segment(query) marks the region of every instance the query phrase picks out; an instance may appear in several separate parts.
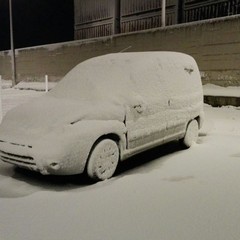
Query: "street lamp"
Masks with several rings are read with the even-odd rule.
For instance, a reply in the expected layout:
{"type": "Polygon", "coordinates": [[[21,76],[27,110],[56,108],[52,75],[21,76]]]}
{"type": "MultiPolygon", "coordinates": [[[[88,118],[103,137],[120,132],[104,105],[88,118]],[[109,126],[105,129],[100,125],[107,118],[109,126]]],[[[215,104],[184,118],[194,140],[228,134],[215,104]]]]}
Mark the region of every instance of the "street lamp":
{"type": "Polygon", "coordinates": [[[10,34],[11,50],[11,54],[12,70],[12,85],[15,86],[16,84],[16,63],[15,54],[13,34],[13,26],[12,9],[12,0],[9,0],[9,10],[10,26],[10,34]]]}
{"type": "Polygon", "coordinates": [[[165,27],[166,25],[166,0],[162,0],[161,11],[161,27],[165,27]]]}

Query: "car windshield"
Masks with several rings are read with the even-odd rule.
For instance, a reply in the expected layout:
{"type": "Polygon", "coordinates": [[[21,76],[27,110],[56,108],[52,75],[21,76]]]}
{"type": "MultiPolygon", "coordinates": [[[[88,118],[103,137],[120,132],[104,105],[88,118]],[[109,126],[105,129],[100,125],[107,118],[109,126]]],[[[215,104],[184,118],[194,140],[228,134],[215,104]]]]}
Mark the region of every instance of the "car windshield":
{"type": "Polygon", "coordinates": [[[114,59],[108,58],[104,59],[98,58],[94,58],[84,62],[78,65],[67,74],[57,85],[49,94],[56,97],[72,98],[74,99],[89,100],[93,101],[106,100],[120,98],[127,98],[128,96],[133,94],[132,89],[134,89],[133,85],[133,81],[131,81],[130,66],[124,61],[117,61],[117,64],[114,59]]]}

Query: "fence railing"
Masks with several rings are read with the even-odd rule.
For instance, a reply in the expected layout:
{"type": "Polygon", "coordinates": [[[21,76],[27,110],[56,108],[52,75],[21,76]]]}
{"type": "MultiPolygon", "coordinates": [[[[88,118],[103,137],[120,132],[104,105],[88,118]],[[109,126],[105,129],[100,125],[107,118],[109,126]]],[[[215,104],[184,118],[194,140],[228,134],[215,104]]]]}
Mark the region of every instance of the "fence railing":
{"type": "Polygon", "coordinates": [[[186,0],[185,2],[184,0],[183,11],[184,11],[182,16],[183,16],[182,22],[189,22],[201,20],[206,19],[215,18],[224,16],[228,16],[238,14],[240,13],[240,0],[217,0],[219,1],[214,0],[204,1],[205,0],[200,1],[192,0],[186,0]]]}
{"type": "Polygon", "coordinates": [[[111,35],[118,32],[116,24],[118,20],[119,4],[119,0],[75,0],[75,39],[81,39],[98,37],[111,35]]]}
{"type": "MultiPolygon", "coordinates": [[[[142,30],[146,29],[159,27],[162,26],[161,17],[161,1],[157,0],[147,0],[149,1],[141,0],[121,0],[120,21],[120,32],[123,33],[142,30]]],[[[170,25],[178,23],[176,18],[177,14],[177,0],[166,0],[166,25],[170,25]]]]}
{"type": "MultiPolygon", "coordinates": [[[[117,33],[123,33],[147,29],[159,27],[161,26],[161,0],[75,0],[75,39],[81,39],[113,35],[117,33]]],[[[166,25],[170,25],[207,19],[239,14],[240,14],[240,0],[166,0],[166,20],[165,18],[166,25]]]]}

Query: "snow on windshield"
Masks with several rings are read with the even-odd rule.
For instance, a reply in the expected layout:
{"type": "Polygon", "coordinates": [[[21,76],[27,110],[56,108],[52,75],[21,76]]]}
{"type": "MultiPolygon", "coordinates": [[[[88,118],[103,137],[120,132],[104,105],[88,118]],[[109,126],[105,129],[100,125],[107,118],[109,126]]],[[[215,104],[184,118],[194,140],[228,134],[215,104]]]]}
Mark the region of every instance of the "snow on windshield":
{"type": "Polygon", "coordinates": [[[129,80],[131,69],[131,64],[128,63],[128,59],[123,59],[120,61],[114,57],[110,57],[102,56],[104,57],[99,57],[88,60],[78,65],[64,77],[62,81],[52,90],[50,94],[57,97],[78,98],[76,99],[91,100],[95,99],[98,100],[111,99],[117,96],[120,97],[126,97],[131,89],[134,89],[130,85],[133,83],[129,80]]]}

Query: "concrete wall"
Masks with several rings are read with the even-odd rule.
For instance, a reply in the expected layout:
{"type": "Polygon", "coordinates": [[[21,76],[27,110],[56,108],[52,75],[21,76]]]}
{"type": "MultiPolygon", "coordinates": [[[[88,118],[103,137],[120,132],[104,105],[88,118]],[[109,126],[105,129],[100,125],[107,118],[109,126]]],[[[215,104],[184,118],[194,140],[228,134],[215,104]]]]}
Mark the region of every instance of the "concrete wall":
{"type": "MultiPolygon", "coordinates": [[[[203,83],[212,83],[224,86],[233,85],[240,86],[240,16],[229,17],[192,23],[170,26],[163,29],[155,29],[110,37],[57,44],[47,45],[16,50],[17,74],[18,81],[25,80],[31,80],[38,81],[43,80],[46,73],[50,76],[50,80],[54,81],[58,80],[75,65],[84,60],[96,56],[113,52],[119,52],[127,48],[127,51],[154,51],[161,50],[185,52],[193,56],[197,61],[202,74],[203,83]]],[[[0,52],[0,73],[4,79],[11,79],[11,68],[9,51],[0,52]]]]}

